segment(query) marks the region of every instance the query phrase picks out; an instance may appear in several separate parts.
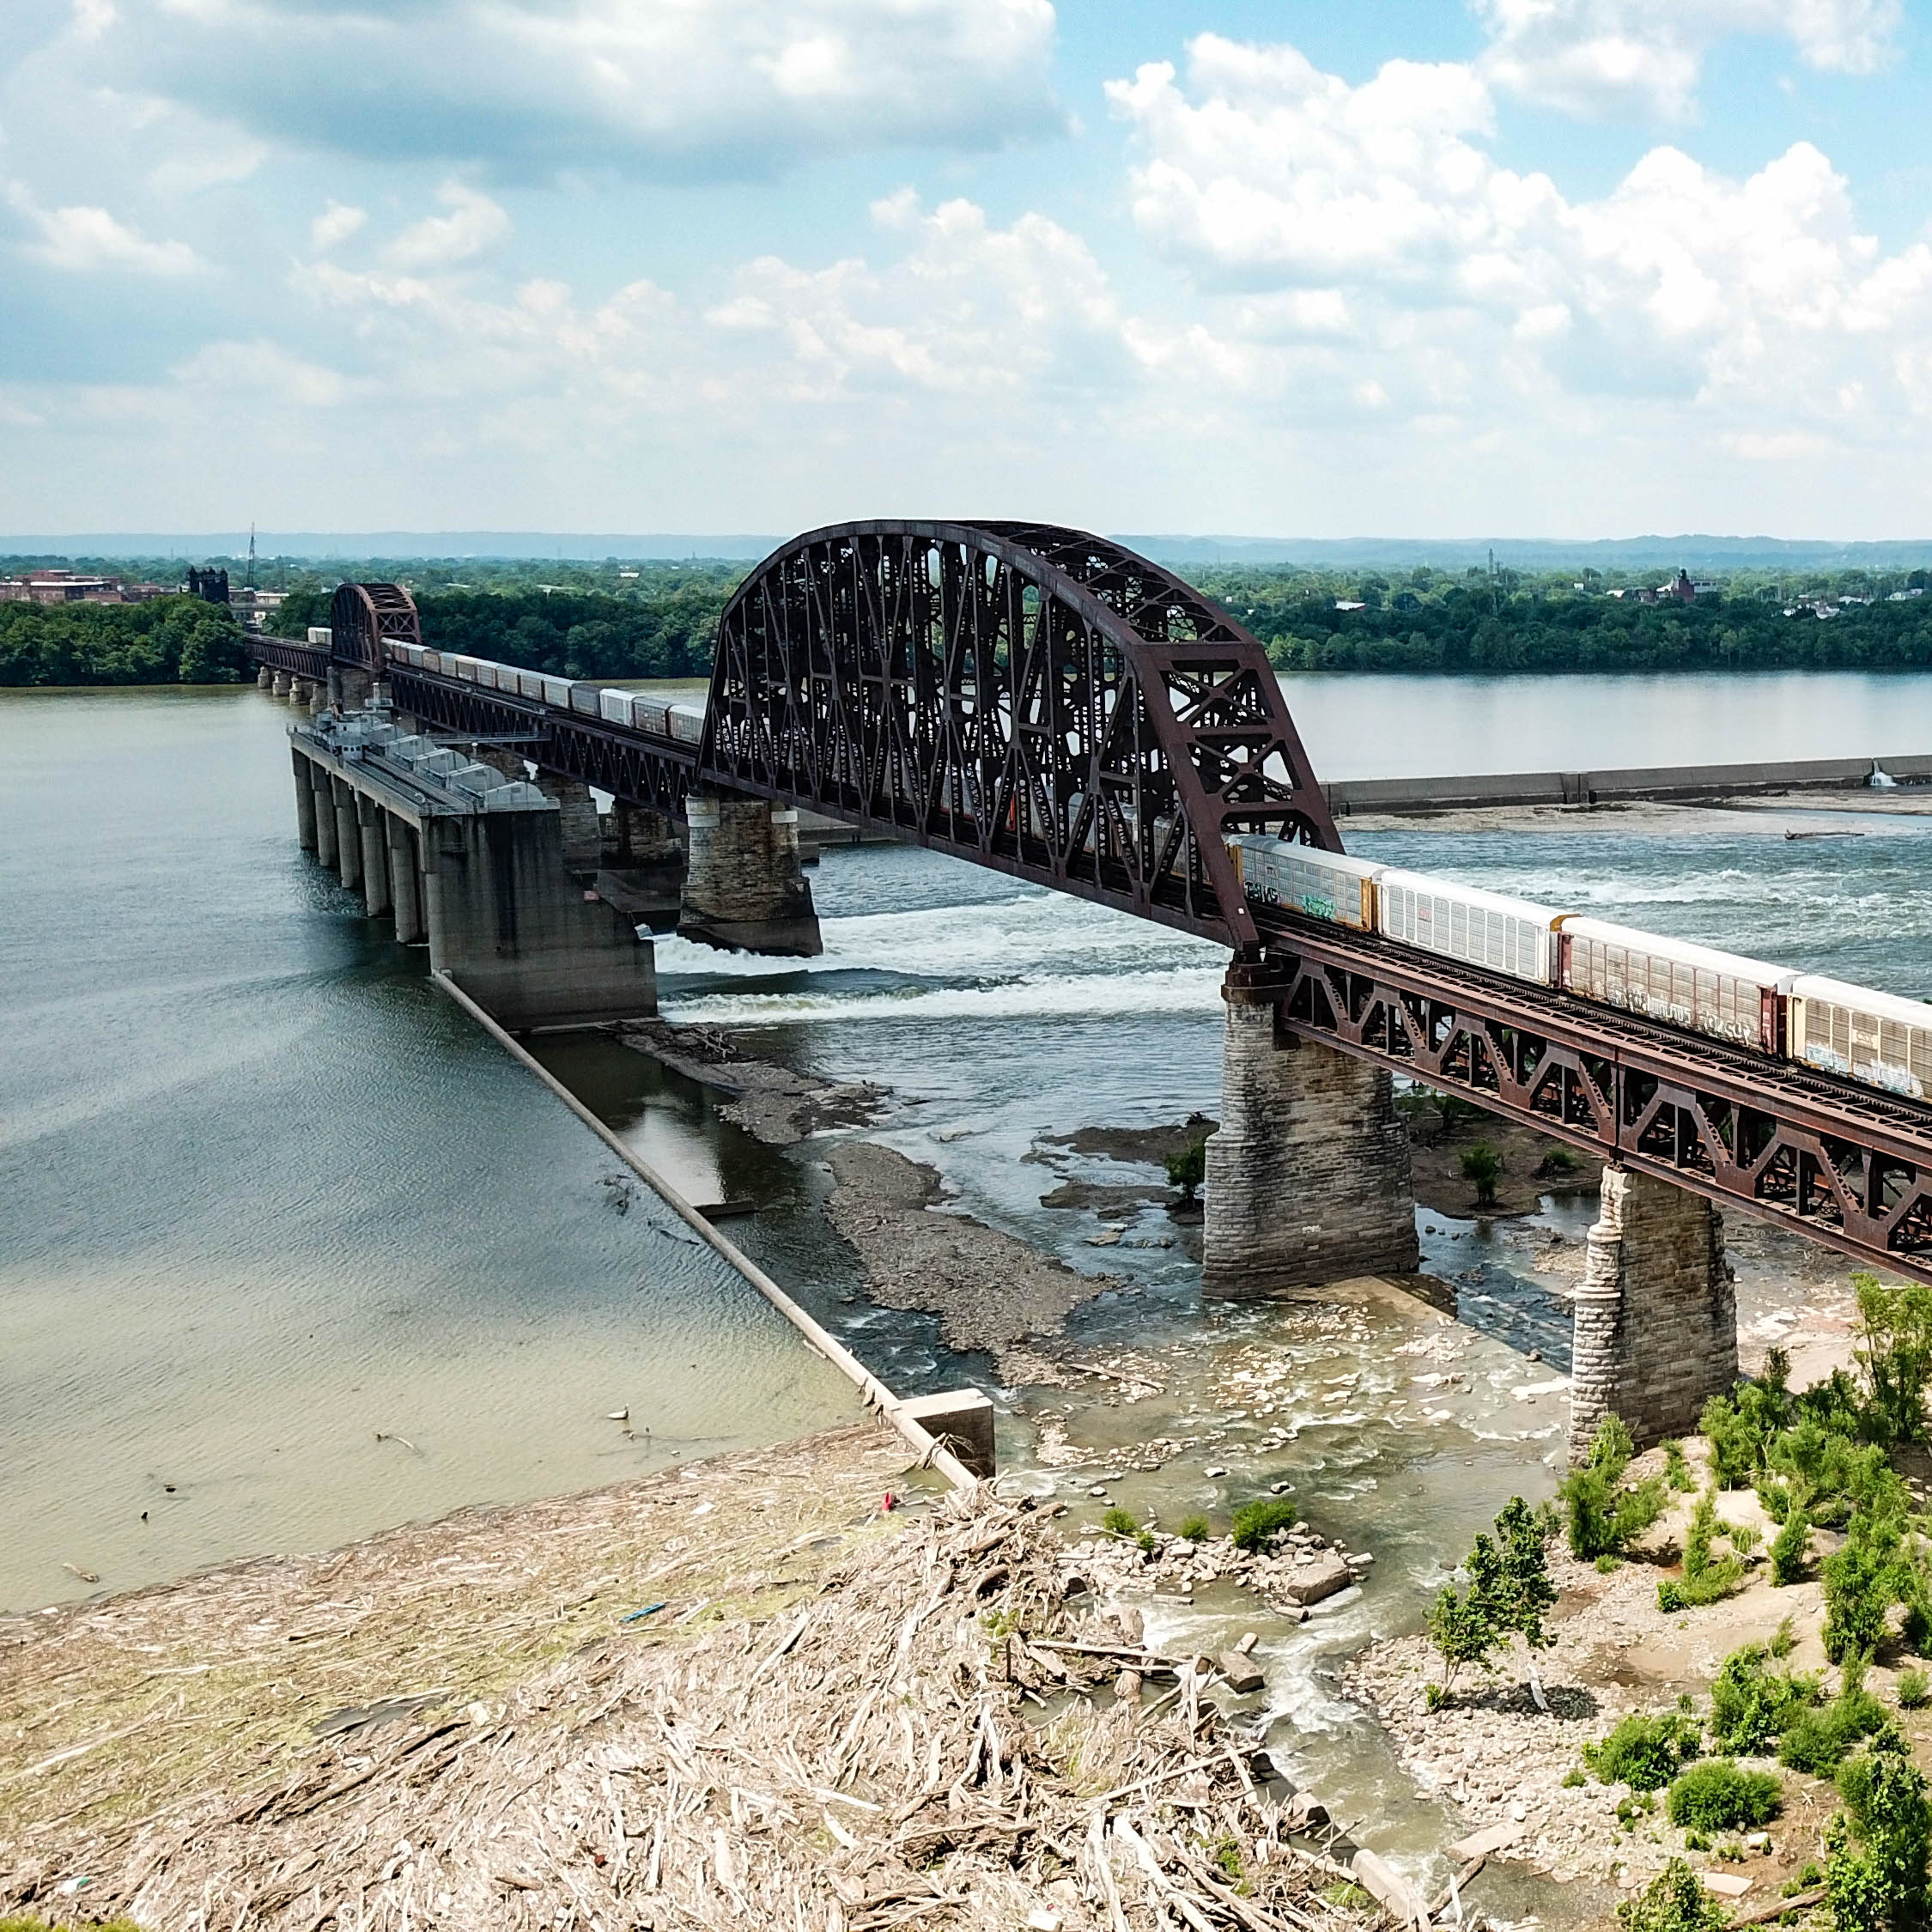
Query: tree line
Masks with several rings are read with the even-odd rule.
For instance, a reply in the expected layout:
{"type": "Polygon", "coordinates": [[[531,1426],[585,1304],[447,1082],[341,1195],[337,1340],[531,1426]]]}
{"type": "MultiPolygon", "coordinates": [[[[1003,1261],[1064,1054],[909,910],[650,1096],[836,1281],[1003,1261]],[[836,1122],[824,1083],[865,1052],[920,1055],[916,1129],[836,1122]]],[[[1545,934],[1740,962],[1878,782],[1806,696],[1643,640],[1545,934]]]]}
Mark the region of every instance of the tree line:
{"type": "Polygon", "coordinates": [[[242,629],[227,607],[173,594],[136,605],[68,604],[45,605],[27,602],[0,602],[0,687],[234,683],[254,676],[242,629]]]}

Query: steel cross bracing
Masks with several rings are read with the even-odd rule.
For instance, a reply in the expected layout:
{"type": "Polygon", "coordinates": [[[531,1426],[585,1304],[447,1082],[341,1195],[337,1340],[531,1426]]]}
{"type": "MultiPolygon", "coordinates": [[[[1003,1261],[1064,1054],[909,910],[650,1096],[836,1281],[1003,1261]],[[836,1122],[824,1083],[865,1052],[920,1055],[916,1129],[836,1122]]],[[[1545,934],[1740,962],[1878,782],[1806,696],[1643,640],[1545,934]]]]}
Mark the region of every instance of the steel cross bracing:
{"type": "Polygon", "coordinates": [[[1407,1075],[1593,1152],[1788,1226],[1859,1259],[1932,1281],[1932,1107],[1558,993],[1271,909],[1265,914],[1266,957],[1230,972],[1229,999],[1274,1005],[1284,1033],[1321,1042],[1407,1075]]]}

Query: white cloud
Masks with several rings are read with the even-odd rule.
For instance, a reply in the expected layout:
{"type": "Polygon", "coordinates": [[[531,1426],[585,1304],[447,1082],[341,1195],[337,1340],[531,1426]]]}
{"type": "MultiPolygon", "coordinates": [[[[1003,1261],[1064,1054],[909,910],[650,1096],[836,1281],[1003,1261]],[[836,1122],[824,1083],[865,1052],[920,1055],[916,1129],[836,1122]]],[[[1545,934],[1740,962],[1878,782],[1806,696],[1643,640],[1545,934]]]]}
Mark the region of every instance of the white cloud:
{"type": "Polygon", "coordinates": [[[42,210],[22,185],[15,183],[8,191],[9,204],[27,222],[39,238],[22,246],[27,256],[49,267],[69,272],[119,271],[160,276],[177,276],[195,273],[203,264],[191,247],[178,240],[151,242],[100,206],[74,205],[42,210]]]}
{"type": "Polygon", "coordinates": [[[422,270],[447,269],[469,263],[508,240],[513,226],[504,209],[485,194],[452,181],[440,187],[437,198],[453,211],[447,216],[426,217],[403,232],[386,249],[386,258],[401,268],[422,270]]]}
{"type": "Polygon", "coordinates": [[[484,164],[506,174],[545,176],[616,170],[659,174],[762,173],[811,156],[895,145],[983,149],[1061,129],[1048,78],[1056,21],[1051,0],[431,0],[386,9],[328,0],[121,0],[117,10],[70,28],[64,47],[69,76],[203,101],[219,94],[224,110],[272,138],[372,154],[428,155],[484,164]]]}
{"type": "Polygon", "coordinates": [[[1857,74],[1874,72],[1890,57],[1903,15],[1902,0],[1472,0],[1492,40],[1481,67],[1494,85],[1546,105],[1591,117],[1632,112],[1672,120],[1692,116],[1704,58],[1717,44],[1734,36],[1757,35],[1788,41],[1814,70],[1857,74]]]}
{"type": "Polygon", "coordinates": [[[351,393],[353,385],[339,373],[303,360],[275,343],[222,341],[209,343],[169,372],[176,381],[189,388],[211,391],[225,396],[244,392],[307,408],[330,408],[340,404],[351,393]]]}
{"type": "Polygon", "coordinates": [[[314,218],[310,228],[311,251],[319,254],[327,252],[353,237],[363,228],[368,220],[367,211],[359,207],[342,204],[331,198],[322,214],[314,218]]]}

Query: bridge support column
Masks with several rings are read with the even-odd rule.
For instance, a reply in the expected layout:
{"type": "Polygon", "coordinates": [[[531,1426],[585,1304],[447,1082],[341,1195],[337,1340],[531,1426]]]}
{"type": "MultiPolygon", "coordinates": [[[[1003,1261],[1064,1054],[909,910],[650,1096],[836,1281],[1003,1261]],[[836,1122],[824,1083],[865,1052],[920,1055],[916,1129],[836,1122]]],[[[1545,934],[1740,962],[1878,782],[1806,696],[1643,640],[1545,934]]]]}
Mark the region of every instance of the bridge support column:
{"type": "Polygon", "coordinates": [[[299,843],[302,850],[313,854],[318,850],[318,832],[313,768],[310,760],[299,750],[291,746],[297,814],[299,843]]]}
{"type": "Polygon", "coordinates": [[[388,843],[383,822],[387,815],[374,799],[358,793],[355,800],[365,911],[372,918],[390,910],[392,897],[388,866],[388,843]]]}
{"type": "Polygon", "coordinates": [[[1599,1219],[1589,1232],[1585,1273],[1575,1301],[1570,1450],[1572,1462],[1583,1461],[1599,1422],[1613,1413],[1625,1423],[1639,1448],[1695,1430],[1704,1402],[1712,1394],[1728,1392],[1739,1375],[1734,1278],[1724,1252],[1722,1218],[1703,1196],[1643,1174],[1607,1166],[1601,1177],[1599,1219]]]}
{"type": "Polygon", "coordinates": [[[256,682],[258,689],[269,690],[272,688],[273,674],[270,667],[264,664],[258,665],[256,682]]]}
{"type": "Polygon", "coordinates": [[[331,781],[336,824],[338,878],[344,889],[356,889],[361,883],[361,843],[355,793],[348,784],[337,779],[331,781]]]}
{"type": "Polygon", "coordinates": [[[1265,989],[1242,987],[1237,966],[1227,975],[1221,1126],[1207,1141],[1202,1291],[1209,1298],[1260,1298],[1362,1275],[1412,1273],[1419,1264],[1408,1139],[1394,1107],[1391,1075],[1382,1069],[1280,1031],[1265,989]]]}
{"type": "Polygon", "coordinates": [[[315,687],[313,682],[291,674],[289,692],[289,701],[296,708],[307,709],[310,707],[315,687]]]}
{"type": "Polygon", "coordinates": [[[601,825],[590,788],[580,781],[538,769],[533,780],[541,792],[558,804],[563,863],[569,871],[589,877],[598,871],[602,848],[601,825]]]}
{"type": "Polygon", "coordinates": [[[371,699],[374,680],[368,670],[357,665],[331,663],[327,676],[327,703],[341,714],[366,708],[371,699]]]}
{"type": "Polygon", "coordinates": [[[797,812],[728,793],[689,799],[690,852],[678,932],[720,948],[763,953],[814,957],[823,949],[809,884],[803,877],[799,850],[797,812]]]}
{"type": "Polygon", "coordinates": [[[384,814],[389,878],[397,940],[403,945],[420,944],[426,937],[422,903],[422,882],[412,828],[401,818],[388,813],[384,814]]]}
{"type": "Polygon", "coordinates": [[[337,821],[332,776],[323,764],[312,760],[308,764],[315,816],[316,854],[319,865],[333,870],[338,860],[337,821]]]}
{"type": "Polygon", "coordinates": [[[507,1029],[580,1025],[651,1015],[656,1012],[654,952],[622,915],[572,879],[564,867],[558,813],[540,808],[487,811],[425,821],[422,854],[424,896],[432,967],[448,975],[507,1029]]]}
{"type": "Polygon", "coordinates": [[[270,690],[273,696],[281,700],[286,700],[290,696],[292,681],[289,673],[278,668],[272,671],[270,677],[270,690]]]}

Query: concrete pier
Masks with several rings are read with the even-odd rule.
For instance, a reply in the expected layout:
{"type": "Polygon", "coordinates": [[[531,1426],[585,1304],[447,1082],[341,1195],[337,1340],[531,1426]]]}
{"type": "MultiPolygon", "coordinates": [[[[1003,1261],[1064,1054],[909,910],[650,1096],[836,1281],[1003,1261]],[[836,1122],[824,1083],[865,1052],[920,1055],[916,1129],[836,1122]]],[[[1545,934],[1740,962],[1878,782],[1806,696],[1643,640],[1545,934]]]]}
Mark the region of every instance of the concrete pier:
{"type": "Polygon", "coordinates": [[[391,812],[384,815],[392,914],[398,942],[406,945],[421,944],[426,937],[422,901],[422,883],[414,830],[405,821],[391,812]]]}
{"type": "Polygon", "coordinates": [[[343,714],[366,709],[370,701],[374,682],[371,672],[361,666],[331,662],[328,669],[326,698],[327,705],[343,714]]]}
{"type": "Polygon", "coordinates": [[[691,796],[685,809],[690,835],[679,933],[722,948],[783,956],[815,957],[823,947],[810,888],[800,866],[797,811],[733,793],[691,796]]]}
{"type": "Polygon", "coordinates": [[[327,764],[308,759],[316,821],[316,854],[319,865],[333,870],[337,863],[337,822],[332,781],[327,764]]]}
{"type": "Polygon", "coordinates": [[[318,851],[318,833],[314,776],[311,762],[300,750],[291,750],[296,805],[299,843],[303,850],[313,854],[318,851]]]}
{"type": "Polygon", "coordinates": [[[602,838],[599,817],[589,787],[580,781],[538,769],[533,780],[539,790],[558,805],[562,854],[566,867],[590,880],[600,868],[602,838]]]}
{"type": "Polygon", "coordinates": [[[290,732],[298,781],[298,826],[313,822],[319,861],[334,866],[345,886],[361,885],[368,914],[392,913],[399,942],[429,941],[431,963],[509,1029],[584,1025],[655,1012],[654,953],[624,916],[582,884],[564,864],[559,805],[535,787],[397,727],[386,718],[368,711],[296,726],[290,732]],[[310,815],[301,817],[305,784],[310,815]]]}
{"type": "Polygon", "coordinates": [[[1206,1144],[1203,1295],[1237,1300],[1281,1295],[1359,1275],[1411,1273],[1419,1260],[1406,1130],[1394,1109],[1389,1072],[1280,1030],[1265,987],[1244,986],[1238,965],[1227,976],[1221,1125],[1206,1144]]]}
{"type": "Polygon", "coordinates": [[[270,675],[270,685],[271,694],[275,698],[286,701],[290,696],[292,679],[289,673],[283,670],[275,668],[270,675]]]}
{"type": "Polygon", "coordinates": [[[264,664],[258,665],[256,681],[258,689],[268,690],[272,689],[273,680],[273,673],[270,666],[264,664]]]}
{"type": "Polygon", "coordinates": [[[1601,1175],[1599,1219],[1589,1231],[1585,1273],[1574,1304],[1570,1452],[1572,1461],[1581,1461],[1602,1417],[1614,1413],[1625,1422],[1639,1448],[1694,1431],[1704,1400],[1728,1390],[1739,1376],[1734,1278],[1724,1251],[1722,1218],[1704,1197],[1643,1174],[1610,1166],[1601,1175]]]}
{"type": "Polygon", "coordinates": [[[388,842],[384,821],[387,816],[376,800],[359,791],[355,796],[365,909],[368,916],[375,917],[391,909],[391,894],[388,866],[388,842]]]}
{"type": "Polygon", "coordinates": [[[346,889],[357,889],[361,884],[361,844],[355,790],[342,778],[334,778],[331,785],[337,829],[337,870],[340,884],[346,889]]]}

